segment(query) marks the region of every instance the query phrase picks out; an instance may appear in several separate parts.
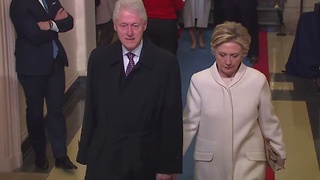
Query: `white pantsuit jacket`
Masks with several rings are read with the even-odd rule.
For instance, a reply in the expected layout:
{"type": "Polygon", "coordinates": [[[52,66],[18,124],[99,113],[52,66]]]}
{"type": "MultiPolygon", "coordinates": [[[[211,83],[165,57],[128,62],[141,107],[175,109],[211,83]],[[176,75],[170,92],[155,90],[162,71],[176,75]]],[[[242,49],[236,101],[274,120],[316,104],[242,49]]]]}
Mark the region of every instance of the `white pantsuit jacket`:
{"type": "Polygon", "coordinates": [[[271,145],[279,152],[281,157],[285,159],[286,155],[280,123],[277,117],[274,113],[269,86],[267,81],[264,75],[258,71],[243,64],[241,64],[239,69],[229,85],[226,85],[220,76],[215,62],[211,67],[195,74],[192,76],[187,97],[187,103],[184,112],[184,147],[183,152],[185,153],[197,132],[196,145],[194,154],[195,166],[195,180],[264,180],[265,176],[266,160],[264,146],[264,137],[270,140],[271,145]]]}

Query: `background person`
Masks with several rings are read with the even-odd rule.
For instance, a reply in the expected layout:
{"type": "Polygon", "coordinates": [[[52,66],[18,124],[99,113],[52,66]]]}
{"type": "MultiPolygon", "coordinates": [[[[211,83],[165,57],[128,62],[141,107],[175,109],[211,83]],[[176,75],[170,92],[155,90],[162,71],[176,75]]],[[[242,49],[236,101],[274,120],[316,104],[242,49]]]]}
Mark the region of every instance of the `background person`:
{"type": "Polygon", "coordinates": [[[41,169],[48,169],[48,160],[46,154],[46,143],[45,126],[43,114],[44,99],[46,100],[47,112],[46,122],[48,127],[48,134],[54,154],[56,167],[64,169],[75,169],[77,168],[69,159],[67,155],[66,140],[66,123],[63,113],[65,82],[65,76],[64,67],[68,65],[67,55],[61,43],[58,38],[58,33],[67,32],[73,28],[73,18],[61,5],[59,1],[55,0],[12,0],[10,8],[10,16],[15,28],[17,34],[15,50],[16,62],[16,69],[19,81],[23,88],[25,94],[27,107],[26,114],[27,128],[31,145],[35,153],[35,166],[41,169]]]}
{"type": "Polygon", "coordinates": [[[214,0],[214,23],[215,25],[223,23],[225,21],[234,21],[240,23],[247,28],[249,33],[251,37],[251,41],[249,51],[246,57],[253,63],[258,63],[259,47],[259,30],[258,13],[257,9],[258,5],[258,0],[244,0],[240,1],[228,0],[214,0]]]}
{"type": "Polygon", "coordinates": [[[152,42],[161,47],[175,54],[176,54],[178,47],[178,40],[179,36],[178,27],[178,18],[177,14],[182,10],[184,5],[182,0],[143,0],[146,10],[148,18],[148,25],[145,33],[152,42]]]}
{"type": "Polygon", "coordinates": [[[195,50],[198,42],[198,44],[200,48],[205,48],[205,42],[203,38],[203,34],[205,29],[208,25],[209,16],[211,7],[211,0],[185,0],[185,4],[183,10],[183,16],[184,28],[188,28],[191,39],[191,43],[190,50],[195,50]],[[198,38],[196,35],[196,30],[198,30],[198,38]]]}
{"type": "Polygon", "coordinates": [[[96,32],[97,42],[97,46],[101,46],[110,44],[112,42],[115,31],[114,30],[112,18],[113,12],[114,7],[116,0],[99,0],[99,3],[97,7],[96,8],[96,32]]]}

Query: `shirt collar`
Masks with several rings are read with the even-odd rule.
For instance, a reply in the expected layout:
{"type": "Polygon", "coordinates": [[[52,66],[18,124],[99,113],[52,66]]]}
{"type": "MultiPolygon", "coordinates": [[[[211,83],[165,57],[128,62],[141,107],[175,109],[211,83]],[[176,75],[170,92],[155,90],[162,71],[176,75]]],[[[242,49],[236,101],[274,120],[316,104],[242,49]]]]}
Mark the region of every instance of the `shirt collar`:
{"type": "MultiPolygon", "coordinates": [[[[140,57],[141,52],[143,44],[143,40],[141,40],[140,44],[132,51],[130,51],[136,55],[134,56],[140,57]]],[[[129,52],[122,44],[122,48],[123,56],[124,56],[129,52]]]]}

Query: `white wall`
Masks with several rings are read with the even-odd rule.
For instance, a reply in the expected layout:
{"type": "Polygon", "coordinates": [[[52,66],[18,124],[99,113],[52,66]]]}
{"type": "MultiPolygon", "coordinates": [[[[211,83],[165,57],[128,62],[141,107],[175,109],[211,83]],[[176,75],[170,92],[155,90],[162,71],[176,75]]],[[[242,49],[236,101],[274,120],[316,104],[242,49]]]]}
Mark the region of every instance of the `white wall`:
{"type": "Polygon", "coordinates": [[[15,34],[14,29],[9,17],[9,10],[10,0],[0,0],[0,23],[1,21],[0,30],[0,172],[6,171],[10,171],[22,165],[22,163],[20,125],[18,109],[19,109],[18,90],[18,83],[15,70],[14,57],[14,50],[15,34]]]}
{"type": "Polygon", "coordinates": [[[82,0],[59,0],[62,4],[74,18],[74,28],[70,31],[66,33],[61,33],[60,38],[66,50],[69,60],[69,67],[66,68],[66,83],[67,89],[74,81],[79,75],[86,75],[87,61],[91,51],[96,46],[95,33],[95,22],[94,5],[94,1],[82,0]]]}

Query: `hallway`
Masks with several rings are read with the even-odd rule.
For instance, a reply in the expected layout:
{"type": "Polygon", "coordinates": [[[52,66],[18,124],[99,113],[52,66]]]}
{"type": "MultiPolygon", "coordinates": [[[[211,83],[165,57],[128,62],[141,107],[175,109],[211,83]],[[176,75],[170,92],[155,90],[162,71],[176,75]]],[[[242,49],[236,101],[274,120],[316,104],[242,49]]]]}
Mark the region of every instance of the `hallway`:
{"type": "MultiPolygon", "coordinates": [[[[275,111],[280,120],[284,134],[284,140],[286,145],[288,158],[286,161],[285,170],[277,172],[276,176],[276,180],[320,180],[320,174],[320,93],[317,93],[315,84],[312,80],[289,76],[282,73],[291,50],[292,44],[294,39],[294,35],[278,36],[273,32],[269,32],[267,37],[268,39],[268,53],[269,61],[270,83],[275,111]]],[[[178,58],[180,64],[182,76],[182,87],[183,103],[185,103],[185,98],[190,78],[193,73],[208,67],[212,64],[213,60],[210,50],[209,41],[212,33],[208,30],[205,35],[207,40],[205,49],[197,49],[194,51],[189,51],[189,40],[184,31],[179,43],[178,58]],[[202,57],[211,57],[202,59],[202,57]]],[[[79,89],[75,91],[75,94],[65,107],[65,113],[67,118],[68,138],[68,153],[72,161],[75,162],[76,155],[77,151],[84,106],[84,89],[85,78],[82,77],[77,80],[79,83],[79,89]]],[[[48,158],[51,163],[48,171],[42,171],[36,170],[33,161],[33,154],[32,152],[25,158],[23,167],[15,172],[41,173],[48,175],[46,179],[51,180],[59,179],[66,180],[80,180],[84,178],[85,172],[85,167],[77,163],[78,170],[73,172],[67,172],[53,167],[53,161],[50,145],[47,146],[48,158]]],[[[184,160],[184,174],[178,177],[182,180],[192,180],[193,162],[191,149],[190,148],[184,160]]],[[[250,66],[249,62],[245,61],[246,64],[250,66]]]]}

